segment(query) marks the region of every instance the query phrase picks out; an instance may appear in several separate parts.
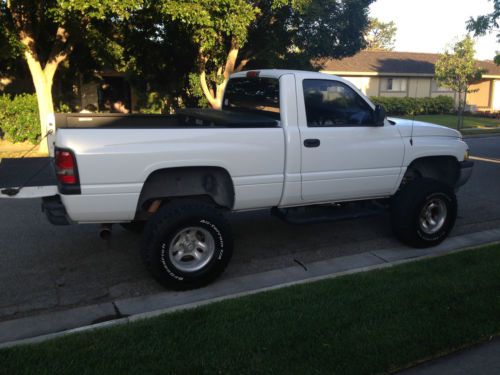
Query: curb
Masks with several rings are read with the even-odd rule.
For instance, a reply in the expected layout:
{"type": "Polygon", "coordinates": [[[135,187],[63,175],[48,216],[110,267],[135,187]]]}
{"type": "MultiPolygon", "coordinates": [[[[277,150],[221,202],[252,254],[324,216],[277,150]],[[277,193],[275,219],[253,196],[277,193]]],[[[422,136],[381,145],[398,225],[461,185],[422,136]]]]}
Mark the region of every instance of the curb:
{"type": "Polygon", "coordinates": [[[402,264],[459,252],[482,245],[500,243],[500,228],[450,238],[443,243],[431,249],[418,250],[407,247],[401,247],[324,260],[307,264],[305,268],[295,266],[219,281],[205,288],[184,292],[163,292],[158,294],[125,299],[97,305],[86,306],[58,312],[13,320],[0,323],[0,349],[20,345],[37,343],[70,334],[104,328],[153,317],[166,313],[199,307],[216,302],[245,296],[295,285],[362,272],[387,268],[402,264]]]}
{"type": "Polygon", "coordinates": [[[485,138],[496,137],[500,137],[500,133],[498,131],[497,133],[493,133],[487,134],[488,133],[478,134],[472,134],[462,135],[463,137],[463,139],[474,138],[485,138]]]}

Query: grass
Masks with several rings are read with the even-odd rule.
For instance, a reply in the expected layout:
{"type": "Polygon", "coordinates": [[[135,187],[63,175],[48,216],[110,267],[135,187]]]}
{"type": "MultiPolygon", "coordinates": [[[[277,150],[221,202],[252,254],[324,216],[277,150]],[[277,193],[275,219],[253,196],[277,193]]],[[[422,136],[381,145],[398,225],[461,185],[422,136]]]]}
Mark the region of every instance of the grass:
{"type": "Polygon", "coordinates": [[[146,373],[179,374],[364,374],[392,372],[500,334],[500,244],[446,256],[412,263],[390,268],[305,284],[217,303],[191,310],[182,311],[124,325],[72,335],[39,344],[12,348],[0,351],[0,373],[15,374],[131,374],[146,373]]]}
{"type": "MultiPolygon", "coordinates": [[[[491,118],[475,116],[464,116],[464,126],[461,130],[462,133],[467,134],[480,134],[500,132],[500,120],[491,118]]],[[[427,122],[445,126],[456,129],[457,121],[457,115],[417,115],[419,116],[412,117],[406,116],[404,118],[427,122]]]]}

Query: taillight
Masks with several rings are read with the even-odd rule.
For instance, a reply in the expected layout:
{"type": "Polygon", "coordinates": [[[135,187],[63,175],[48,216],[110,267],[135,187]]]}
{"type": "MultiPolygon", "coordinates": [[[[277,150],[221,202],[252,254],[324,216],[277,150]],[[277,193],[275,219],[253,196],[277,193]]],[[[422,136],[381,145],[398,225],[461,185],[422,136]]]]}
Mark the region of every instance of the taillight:
{"type": "Polygon", "coordinates": [[[73,153],[69,151],[63,150],[56,150],[55,155],[56,172],[58,180],[61,184],[68,185],[73,185],[78,184],[78,178],[76,170],[76,162],[73,153]]]}

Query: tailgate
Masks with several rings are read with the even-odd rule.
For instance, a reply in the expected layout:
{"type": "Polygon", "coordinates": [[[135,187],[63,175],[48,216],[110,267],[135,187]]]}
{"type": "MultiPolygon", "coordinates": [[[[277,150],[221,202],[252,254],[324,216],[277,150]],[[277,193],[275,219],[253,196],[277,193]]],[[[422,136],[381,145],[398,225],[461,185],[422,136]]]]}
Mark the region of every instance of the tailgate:
{"type": "Polygon", "coordinates": [[[53,158],[49,157],[43,157],[39,158],[28,158],[22,159],[6,158],[0,159],[0,198],[32,198],[52,196],[58,193],[56,176],[53,158]]]}

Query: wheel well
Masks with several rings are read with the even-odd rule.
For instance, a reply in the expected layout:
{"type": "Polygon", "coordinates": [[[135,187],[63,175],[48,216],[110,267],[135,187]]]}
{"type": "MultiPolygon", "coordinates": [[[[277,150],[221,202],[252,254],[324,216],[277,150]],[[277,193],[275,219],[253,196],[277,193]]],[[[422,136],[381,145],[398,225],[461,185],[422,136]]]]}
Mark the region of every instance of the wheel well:
{"type": "Polygon", "coordinates": [[[416,178],[429,178],[443,182],[451,187],[455,186],[459,178],[459,162],[454,156],[432,156],[430,157],[425,157],[414,160],[408,167],[402,181],[402,184],[416,178]]]}
{"type": "Polygon", "coordinates": [[[217,167],[182,167],[180,168],[174,168],[162,169],[155,171],[149,175],[144,184],[138,201],[135,220],[146,220],[150,215],[148,209],[154,201],[169,201],[176,198],[187,197],[198,197],[203,200],[207,200],[221,207],[229,209],[233,207],[234,201],[234,188],[232,180],[229,174],[225,169],[217,167]]]}

